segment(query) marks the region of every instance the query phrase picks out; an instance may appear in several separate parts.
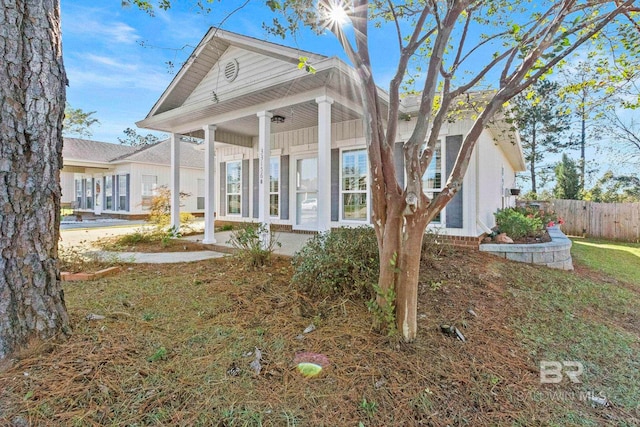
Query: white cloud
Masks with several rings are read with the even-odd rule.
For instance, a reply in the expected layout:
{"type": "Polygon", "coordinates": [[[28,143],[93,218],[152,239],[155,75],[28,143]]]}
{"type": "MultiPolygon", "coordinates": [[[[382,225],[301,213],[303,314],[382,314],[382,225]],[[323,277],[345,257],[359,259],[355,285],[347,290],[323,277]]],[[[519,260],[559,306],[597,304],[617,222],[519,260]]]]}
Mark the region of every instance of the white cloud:
{"type": "Polygon", "coordinates": [[[101,65],[118,69],[122,71],[134,71],[138,70],[138,66],[134,64],[116,60],[110,57],[105,56],[101,55],[91,54],[86,54],[83,58],[84,60],[92,62],[101,65]]]}
{"type": "Polygon", "coordinates": [[[171,76],[167,73],[163,73],[152,70],[143,70],[137,69],[136,72],[128,72],[124,68],[121,73],[105,72],[95,68],[80,69],[75,67],[68,67],[67,71],[70,86],[77,88],[82,87],[93,88],[98,87],[112,89],[125,89],[130,88],[148,90],[157,93],[162,93],[171,80],[171,76]]]}

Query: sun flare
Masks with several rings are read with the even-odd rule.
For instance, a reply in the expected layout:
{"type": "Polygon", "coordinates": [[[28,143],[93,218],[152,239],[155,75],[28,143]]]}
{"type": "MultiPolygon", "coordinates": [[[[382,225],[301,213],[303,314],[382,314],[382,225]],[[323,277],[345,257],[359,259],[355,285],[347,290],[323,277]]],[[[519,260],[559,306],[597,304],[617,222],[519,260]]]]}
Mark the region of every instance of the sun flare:
{"type": "Polygon", "coordinates": [[[323,3],[323,11],[324,19],[328,27],[332,27],[336,26],[341,27],[347,24],[349,20],[347,9],[347,4],[342,0],[328,0],[323,3]]]}

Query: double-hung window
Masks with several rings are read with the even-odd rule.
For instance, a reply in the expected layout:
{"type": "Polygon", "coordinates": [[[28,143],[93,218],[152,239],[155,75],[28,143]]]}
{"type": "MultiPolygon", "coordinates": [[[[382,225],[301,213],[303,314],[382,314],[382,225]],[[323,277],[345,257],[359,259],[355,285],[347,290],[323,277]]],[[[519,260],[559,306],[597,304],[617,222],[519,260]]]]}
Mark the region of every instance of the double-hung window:
{"type": "Polygon", "coordinates": [[[94,207],[94,190],[93,179],[89,178],[87,178],[84,185],[85,191],[85,202],[86,202],[84,207],[87,209],[93,209],[94,207]]]}
{"type": "Polygon", "coordinates": [[[366,221],[368,217],[367,190],[368,173],[367,154],[366,149],[361,149],[357,150],[342,151],[342,170],[341,189],[342,211],[342,219],[350,221],[366,221]]]}
{"type": "Polygon", "coordinates": [[[107,210],[113,210],[113,176],[109,175],[104,177],[104,186],[105,208],[107,210]]]}
{"type": "Polygon", "coordinates": [[[272,217],[279,217],[279,192],[280,170],[280,163],[278,157],[272,157],[270,160],[270,169],[269,192],[269,215],[272,217]]]}
{"type": "Polygon", "coordinates": [[[205,180],[203,179],[197,179],[197,204],[196,209],[201,210],[205,209],[205,180]]]}
{"type": "Polygon", "coordinates": [[[117,175],[117,210],[123,211],[127,211],[130,209],[128,208],[129,192],[128,179],[126,174],[122,175],[117,175]]]}
{"type": "MultiPolygon", "coordinates": [[[[443,167],[442,148],[440,142],[438,142],[435,147],[435,151],[422,179],[423,183],[423,190],[428,197],[432,199],[442,190],[443,182],[443,167]]],[[[432,222],[437,223],[441,222],[441,215],[440,212],[432,222]]]]}
{"type": "Polygon", "coordinates": [[[141,180],[142,184],[141,195],[142,201],[142,205],[143,209],[149,209],[151,205],[153,196],[156,195],[157,185],[157,176],[153,175],[143,175],[141,180]]]}
{"type": "Polygon", "coordinates": [[[234,161],[232,162],[227,162],[226,167],[226,174],[227,178],[226,182],[227,212],[228,215],[241,215],[242,199],[242,161],[234,161]]]}

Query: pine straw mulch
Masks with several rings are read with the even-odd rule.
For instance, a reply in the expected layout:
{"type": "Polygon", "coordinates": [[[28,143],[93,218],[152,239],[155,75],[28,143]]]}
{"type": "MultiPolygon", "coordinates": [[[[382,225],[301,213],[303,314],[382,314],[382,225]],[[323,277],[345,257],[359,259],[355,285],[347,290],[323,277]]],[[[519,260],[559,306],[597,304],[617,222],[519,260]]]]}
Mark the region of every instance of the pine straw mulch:
{"type": "Polygon", "coordinates": [[[537,365],[517,337],[512,326],[525,309],[505,292],[514,264],[476,252],[458,251],[440,254],[440,260],[425,259],[419,294],[419,338],[411,345],[373,332],[370,315],[362,301],[338,300],[311,301],[288,284],[291,274],[289,259],[276,257],[271,267],[248,272],[232,257],[183,265],[136,265],[120,276],[89,283],[71,283],[64,285],[74,333],[66,342],[41,347],[19,357],[12,368],[0,375],[0,425],[72,425],[343,426],[423,426],[546,425],[557,409],[551,402],[540,403],[529,397],[540,388],[537,365]],[[292,363],[297,352],[324,353],[331,363],[318,378],[302,378],[292,363]],[[466,337],[466,343],[442,333],[439,324],[455,324],[466,337]],[[249,368],[256,347],[262,351],[261,372],[257,375],[249,368]],[[106,315],[104,320],[86,320],[90,313],[106,315]],[[317,329],[304,335],[301,331],[313,323],[317,329]]]}

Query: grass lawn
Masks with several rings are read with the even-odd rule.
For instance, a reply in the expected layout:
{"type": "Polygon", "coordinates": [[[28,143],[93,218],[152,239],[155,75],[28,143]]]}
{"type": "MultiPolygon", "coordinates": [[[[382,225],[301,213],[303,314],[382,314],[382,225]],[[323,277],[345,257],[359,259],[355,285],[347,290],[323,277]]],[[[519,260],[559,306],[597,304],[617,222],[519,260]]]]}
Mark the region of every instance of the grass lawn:
{"type": "Polygon", "coordinates": [[[592,269],[600,271],[609,275],[619,280],[635,284],[640,285],[640,243],[627,243],[607,241],[592,239],[571,238],[573,242],[572,253],[574,260],[592,269]]]}
{"type": "Polygon", "coordinates": [[[581,268],[572,273],[510,262],[482,253],[459,250],[424,256],[419,291],[419,336],[411,345],[375,332],[364,301],[342,299],[314,301],[290,285],[291,267],[287,258],[276,258],[270,267],[248,271],[232,257],[187,264],[125,266],[123,274],[97,281],[65,283],[65,296],[75,333],[64,343],[45,343],[18,355],[12,367],[0,374],[0,425],[144,426],[149,425],[222,426],[640,426],[640,289],[634,284],[581,268]],[[579,383],[540,384],[539,363],[543,361],[577,361],[585,366],[579,383]],[[304,378],[297,370],[293,359],[301,352],[322,353],[330,363],[317,378],[304,378]],[[440,324],[456,325],[467,339],[465,343],[441,332],[440,324]],[[592,401],[590,396],[607,397],[607,407],[592,401]],[[260,372],[255,372],[256,349],[260,349],[260,372]],[[101,320],[88,320],[89,313],[106,316],[101,320]],[[316,330],[302,333],[312,323],[316,330]]]}

